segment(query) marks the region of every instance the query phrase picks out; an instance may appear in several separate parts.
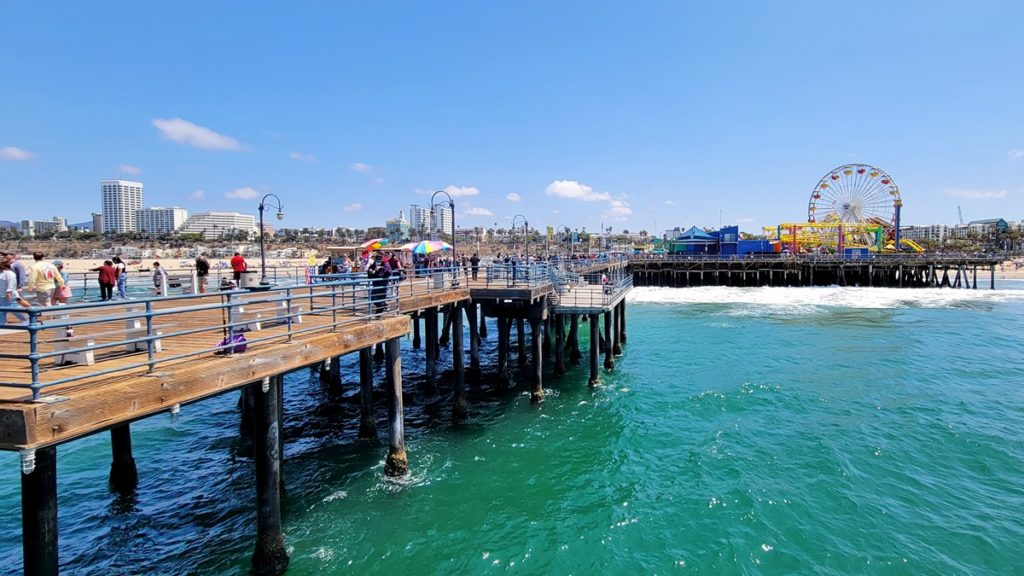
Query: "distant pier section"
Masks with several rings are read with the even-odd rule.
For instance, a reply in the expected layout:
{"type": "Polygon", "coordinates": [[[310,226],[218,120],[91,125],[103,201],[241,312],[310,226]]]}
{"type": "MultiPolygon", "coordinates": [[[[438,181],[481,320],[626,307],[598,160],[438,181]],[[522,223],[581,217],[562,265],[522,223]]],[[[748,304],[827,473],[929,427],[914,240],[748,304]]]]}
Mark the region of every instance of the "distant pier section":
{"type": "Polygon", "coordinates": [[[630,258],[629,266],[634,286],[685,287],[715,286],[754,287],[760,286],[783,287],[842,286],[907,288],[978,288],[979,284],[995,289],[995,271],[1000,259],[991,255],[972,255],[960,256],[915,254],[869,255],[856,257],[825,255],[753,255],[741,256],[719,255],[705,256],[667,255],[641,255],[630,258]]]}

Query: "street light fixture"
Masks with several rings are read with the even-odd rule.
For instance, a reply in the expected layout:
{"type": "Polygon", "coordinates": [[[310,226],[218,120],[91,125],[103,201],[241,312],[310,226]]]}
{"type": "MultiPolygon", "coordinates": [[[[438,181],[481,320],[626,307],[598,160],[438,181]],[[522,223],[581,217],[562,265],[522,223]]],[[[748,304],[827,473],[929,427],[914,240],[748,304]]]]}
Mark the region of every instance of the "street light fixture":
{"type": "Polygon", "coordinates": [[[454,264],[456,261],[456,255],[455,222],[455,205],[453,200],[449,193],[443,190],[438,190],[432,195],[431,200],[430,215],[432,227],[433,229],[434,213],[435,206],[445,206],[443,202],[439,204],[435,203],[435,199],[438,194],[443,194],[448,200],[447,205],[451,211],[451,216],[452,220],[451,229],[452,261],[454,264]]]}
{"type": "Polygon", "coordinates": [[[269,193],[262,198],[258,208],[259,212],[260,227],[259,229],[261,264],[261,277],[260,284],[265,285],[269,284],[266,278],[266,270],[264,240],[265,232],[263,216],[264,211],[268,208],[268,204],[267,200],[272,197],[277,202],[274,204],[270,204],[269,207],[273,207],[277,209],[276,218],[283,221],[284,216],[282,202],[275,194],[269,193]]]}
{"type": "Polygon", "coordinates": [[[516,220],[521,218],[523,222],[524,230],[524,256],[527,267],[529,264],[529,249],[528,251],[529,238],[528,234],[529,230],[529,226],[526,217],[520,214],[518,214],[513,217],[512,222],[512,227],[515,231],[516,224],[516,220]]]}

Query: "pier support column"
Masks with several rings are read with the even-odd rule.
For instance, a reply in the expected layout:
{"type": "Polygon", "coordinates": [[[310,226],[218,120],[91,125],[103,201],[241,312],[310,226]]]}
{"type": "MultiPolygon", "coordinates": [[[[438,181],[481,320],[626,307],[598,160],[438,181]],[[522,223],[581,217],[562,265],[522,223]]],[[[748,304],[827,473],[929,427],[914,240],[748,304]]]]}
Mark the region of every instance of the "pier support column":
{"type": "Polygon", "coordinates": [[[487,329],[486,318],[481,308],[479,316],[479,337],[482,339],[488,337],[488,333],[487,329]]]}
{"type": "Polygon", "coordinates": [[[554,372],[555,376],[561,376],[565,374],[565,327],[563,314],[556,314],[553,316],[555,325],[555,357],[554,372]]]}
{"type": "Polygon", "coordinates": [[[369,347],[359,349],[360,389],[360,417],[359,438],[375,438],[377,434],[373,403],[373,373],[371,351],[369,347]]]}
{"type": "Polygon", "coordinates": [[[552,328],[551,323],[552,315],[549,315],[548,318],[542,321],[540,327],[543,334],[542,351],[544,358],[549,359],[551,354],[552,328]]]}
{"type": "Polygon", "coordinates": [[[470,351],[470,372],[471,382],[478,382],[480,373],[479,347],[480,341],[477,322],[478,306],[475,302],[469,302],[465,308],[469,329],[470,351]]]}
{"type": "Polygon", "coordinates": [[[252,389],[252,385],[247,385],[241,388],[240,393],[239,405],[240,411],[240,434],[245,439],[251,438],[253,429],[253,417],[255,411],[254,402],[254,394],[252,389]]]}
{"type": "Polygon", "coordinates": [[[590,331],[589,354],[590,373],[588,385],[592,387],[599,383],[599,347],[600,343],[599,330],[599,314],[589,314],[590,331]]]}
{"type": "Polygon", "coordinates": [[[334,397],[341,396],[343,389],[343,385],[341,365],[341,356],[335,356],[330,359],[329,366],[328,395],[334,397]]]}
{"type": "Polygon", "coordinates": [[[453,369],[455,373],[455,380],[453,398],[453,422],[457,424],[465,420],[468,414],[465,393],[463,326],[462,308],[461,304],[456,304],[453,309],[452,317],[453,361],[453,369]]]}
{"type": "Polygon", "coordinates": [[[572,314],[570,320],[570,327],[567,345],[569,354],[569,359],[573,364],[577,364],[581,361],[582,357],[579,344],[579,328],[580,314],[572,314]]]}
{"type": "Polygon", "coordinates": [[[133,457],[130,427],[128,422],[114,427],[110,429],[112,453],[112,460],[109,478],[109,482],[114,489],[119,492],[129,492],[137,486],[138,476],[136,464],[133,457]]]}
{"type": "Polygon", "coordinates": [[[26,454],[22,454],[21,490],[22,496],[22,529],[24,572],[27,576],[56,576],[59,572],[58,549],[56,452],[55,445],[34,450],[34,463],[29,471],[26,454]]]}
{"type": "Polygon", "coordinates": [[[617,305],[612,307],[612,309],[610,313],[612,317],[611,336],[612,351],[614,356],[618,356],[622,354],[622,350],[619,338],[620,337],[619,324],[619,309],[617,305]]]}
{"type": "Polygon", "coordinates": [[[498,354],[497,363],[499,386],[507,389],[510,385],[508,366],[510,343],[510,319],[498,316],[497,319],[498,341],[498,354]]]}
{"type": "Polygon", "coordinates": [[[528,361],[526,350],[525,321],[522,317],[515,319],[517,335],[517,364],[520,368],[526,366],[528,361]]]}
{"type": "Polygon", "coordinates": [[[995,264],[991,264],[990,267],[990,290],[994,290],[995,288],[995,264]]]}
{"type": "Polygon", "coordinates": [[[439,346],[446,347],[450,344],[450,332],[454,315],[451,311],[451,307],[446,306],[443,311],[441,335],[438,342],[439,346]]]}
{"type": "Polygon", "coordinates": [[[626,301],[624,298],[622,302],[618,302],[618,339],[625,344],[626,342],[626,301]]]}
{"type": "Polygon", "coordinates": [[[398,338],[394,338],[386,342],[386,360],[389,432],[389,448],[385,466],[385,475],[392,477],[403,476],[408,473],[408,464],[404,444],[404,412],[402,390],[401,358],[398,338]]]}
{"type": "Polygon", "coordinates": [[[373,359],[378,362],[383,361],[384,359],[384,347],[382,343],[377,343],[374,350],[373,359]]]}
{"type": "Polygon", "coordinates": [[[437,309],[426,310],[424,330],[425,334],[426,359],[425,357],[426,369],[426,389],[429,394],[436,394],[437,390],[436,376],[437,374],[437,362],[439,353],[438,346],[438,334],[437,313],[437,309]]]}
{"type": "Polygon", "coordinates": [[[614,370],[613,347],[611,331],[612,317],[612,312],[609,311],[604,313],[604,339],[605,343],[604,348],[605,352],[604,367],[607,370],[614,370]]]}
{"type": "Polygon", "coordinates": [[[544,331],[542,327],[542,321],[538,318],[530,318],[531,331],[532,357],[532,379],[531,402],[535,404],[543,402],[543,387],[542,383],[543,367],[543,349],[544,331]]]}
{"type": "Polygon", "coordinates": [[[281,397],[280,376],[275,376],[253,386],[255,405],[254,426],[254,448],[256,463],[257,517],[257,539],[252,561],[254,574],[275,576],[284,573],[289,561],[283,538],[281,515],[281,460],[280,445],[281,423],[279,418],[281,397]]]}
{"type": "Polygon", "coordinates": [[[415,349],[420,349],[421,345],[420,324],[420,316],[418,313],[412,315],[413,334],[412,343],[412,347],[415,349]]]}

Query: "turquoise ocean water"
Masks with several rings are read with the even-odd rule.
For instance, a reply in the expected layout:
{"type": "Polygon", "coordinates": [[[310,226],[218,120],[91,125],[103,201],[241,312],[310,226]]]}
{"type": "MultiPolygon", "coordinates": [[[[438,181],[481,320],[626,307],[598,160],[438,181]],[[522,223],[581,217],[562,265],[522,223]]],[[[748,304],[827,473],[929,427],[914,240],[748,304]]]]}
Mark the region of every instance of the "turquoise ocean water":
{"type": "MultiPolygon", "coordinates": [[[[525,372],[512,393],[495,392],[487,385],[470,395],[471,422],[453,429],[447,399],[422,396],[422,353],[403,343],[410,478],[397,482],[382,478],[384,444],[356,439],[355,358],[346,358],[346,397],[332,398],[309,370],[291,374],[286,382],[285,533],[292,560],[289,574],[1015,574],[1024,572],[1024,283],[1009,281],[996,290],[776,289],[635,289],[630,298],[626,350],[598,389],[587,389],[585,366],[560,379],[546,377],[547,399],[541,407],[530,406],[525,372]]],[[[116,496],[108,489],[109,441],[105,433],[73,442],[58,450],[62,569],[67,574],[247,574],[255,531],[253,462],[238,434],[237,394],[228,394],[132,425],[141,485],[131,497],[116,496]]],[[[0,453],[0,573],[21,573],[20,500],[17,455],[0,453]]],[[[496,332],[484,344],[485,366],[493,366],[496,332]]]]}

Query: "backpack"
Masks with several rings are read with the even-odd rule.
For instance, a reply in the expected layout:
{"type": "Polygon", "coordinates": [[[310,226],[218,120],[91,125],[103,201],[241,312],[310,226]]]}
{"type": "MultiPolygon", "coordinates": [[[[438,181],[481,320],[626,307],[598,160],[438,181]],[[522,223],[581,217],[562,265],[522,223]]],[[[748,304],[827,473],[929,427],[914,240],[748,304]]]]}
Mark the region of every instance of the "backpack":
{"type": "Polygon", "coordinates": [[[241,353],[246,351],[247,347],[247,342],[245,336],[239,333],[224,338],[218,346],[219,349],[214,353],[218,355],[225,355],[235,353],[241,353]]]}

